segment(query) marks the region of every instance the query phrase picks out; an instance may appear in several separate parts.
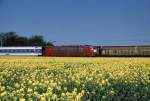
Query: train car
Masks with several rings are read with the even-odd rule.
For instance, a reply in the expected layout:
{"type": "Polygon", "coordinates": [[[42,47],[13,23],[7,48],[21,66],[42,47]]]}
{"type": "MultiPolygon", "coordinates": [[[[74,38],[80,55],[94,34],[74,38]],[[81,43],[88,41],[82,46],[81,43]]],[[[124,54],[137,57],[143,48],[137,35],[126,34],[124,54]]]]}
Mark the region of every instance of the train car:
{"type": "Polygon", "coordinates": [[[94,50],[96,50],[95,56],[98,56],[96,57],[101,56],[102,48],[102,46],[93,46],[94,50]]]}
{"type": "Polygon", "coordinates": [[[10,55],[23,56],[37,56],[42,55],[42,47],[0,47],[0,53],[1,57],[3,55],[10,55]]]}
{"type": "Polygon", "coordinates": [[[148,45],[142,45],[144,46],[140,45],[142,46],[98,46],[96,47],[98,54],[97,52],[98,56],[150,56],[150,46],[148,45]]]}
{"type": "Polygon", "coordinates": [[[93,50],[95,49],[91,46],[83,45],[79,45],[81,46],[55,46],[44,49],[46,50],[43,52],[43,56],[53,56],[68,57],[85,57],[83,56],[87,57],[90,57],[95,56],[96,50],[93,50]]]}

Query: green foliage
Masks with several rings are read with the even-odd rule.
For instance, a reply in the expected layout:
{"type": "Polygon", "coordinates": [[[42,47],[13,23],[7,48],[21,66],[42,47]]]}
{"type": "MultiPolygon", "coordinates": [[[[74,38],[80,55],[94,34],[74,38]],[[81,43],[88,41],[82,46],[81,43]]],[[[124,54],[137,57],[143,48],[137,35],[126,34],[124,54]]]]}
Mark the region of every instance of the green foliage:
{"type": "Polygon", "coordinates": [[[54,45],[50,42],[46,42],[43,38],[43,36],[37,35],[35,35],[29,38],[17,35],[15,32],[9,32],[5,33],[0,33],[0,39],[1,39],[3,43],[1,44],[4,46],[52,46],[54,45]]]}

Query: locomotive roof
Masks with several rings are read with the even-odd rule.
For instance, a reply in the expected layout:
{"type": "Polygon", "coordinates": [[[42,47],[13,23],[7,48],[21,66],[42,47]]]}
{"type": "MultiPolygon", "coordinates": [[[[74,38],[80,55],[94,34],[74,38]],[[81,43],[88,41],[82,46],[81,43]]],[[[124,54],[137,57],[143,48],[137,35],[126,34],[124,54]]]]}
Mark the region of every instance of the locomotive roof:
{"type": "Polygon", "coordinates": [[[54,47],[91,47],[93,45],[59,45],[61,46],[57,45],[59,46],[51,46],[54,47]]]}

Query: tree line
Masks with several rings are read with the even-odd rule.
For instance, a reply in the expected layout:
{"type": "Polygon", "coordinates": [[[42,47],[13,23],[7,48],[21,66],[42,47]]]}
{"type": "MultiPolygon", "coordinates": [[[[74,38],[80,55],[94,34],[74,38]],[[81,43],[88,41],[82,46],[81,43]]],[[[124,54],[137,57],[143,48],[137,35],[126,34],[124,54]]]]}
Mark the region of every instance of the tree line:
{"type": "Polygon", "coordinates": [[[0,41],[2,46],[53,46],[53,43],[52,42],[48,42],[44,40],[43,36],[39,35],[35,35],[28,38],[29,37],[26,37],[18,35],[14,32],[7,32],[5,33],[0,33],[0,41]]]}

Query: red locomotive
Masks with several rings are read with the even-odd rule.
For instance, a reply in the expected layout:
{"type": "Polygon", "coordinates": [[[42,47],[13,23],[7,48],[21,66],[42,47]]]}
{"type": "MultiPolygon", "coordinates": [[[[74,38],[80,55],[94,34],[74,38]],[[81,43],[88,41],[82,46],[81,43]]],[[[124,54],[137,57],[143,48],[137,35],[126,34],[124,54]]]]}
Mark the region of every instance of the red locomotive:
{"type": "Polygon", "coordinates": [[[83,56],[90,57],[95,56],[96,52],[92,46],[86,45],[81,45],[77,46],[55,46],[46,48],[43,53],[43,56],[53,56],[68,57],[85,57],[83,56]]]}

